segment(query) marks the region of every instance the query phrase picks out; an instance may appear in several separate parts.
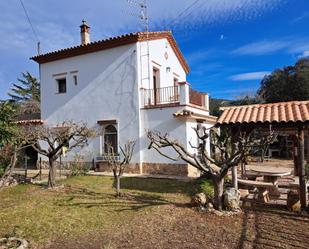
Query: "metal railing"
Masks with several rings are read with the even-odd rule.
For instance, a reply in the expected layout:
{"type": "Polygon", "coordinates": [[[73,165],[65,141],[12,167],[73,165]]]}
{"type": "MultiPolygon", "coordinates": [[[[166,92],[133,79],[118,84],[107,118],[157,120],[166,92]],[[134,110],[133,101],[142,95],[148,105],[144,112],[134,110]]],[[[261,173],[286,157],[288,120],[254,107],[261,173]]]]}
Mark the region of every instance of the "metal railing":
{"type": "Polygon", "coordinates": [[[177,86],[169,86],[171,87],[167,87],[152,89],[143,89],[143,95],[144,105],[147,106],[153,106],[165,104],[178,103],[179,101],[179,87],[177,86]]]}
{"type": "Polygon", "coordinates": [[[192,89],[193,88],[190,88],[189,93],[189,102],[192,104],[197,105],[203,107],[205,106],[205,99],[204,94],[201,93],[192,89]]]}

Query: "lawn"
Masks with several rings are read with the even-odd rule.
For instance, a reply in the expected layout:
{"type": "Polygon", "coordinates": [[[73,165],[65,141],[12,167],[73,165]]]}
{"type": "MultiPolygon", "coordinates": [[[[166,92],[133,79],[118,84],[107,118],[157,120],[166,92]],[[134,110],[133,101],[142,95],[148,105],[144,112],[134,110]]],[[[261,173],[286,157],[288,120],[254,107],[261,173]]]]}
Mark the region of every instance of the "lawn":
{"type": "Polygon", "coordinates": [[[0,193],[0,236],[13,234],[27,239],[31,244],[32,248],[70,248],[74,249],[85,248],[188,248],[308,248],[309,242],[309,218],[298,216],[282,210],[247,210],[242,214],[235,217],[219,217],[215,215],[199,212],[188,205],[190,197],[198,188],[198,184],[194,182],[185,182],[173,180],[169,180],[134,178],[123,178],[122,183],[124,197],[120,199],[114,198],[113,179],[109,177],[83,176],[70,178],[60,183],[65,186],[56,190],[48,190],[41,186],[35,185],[20,185],[16,187],[4,189],[0,193]]]}

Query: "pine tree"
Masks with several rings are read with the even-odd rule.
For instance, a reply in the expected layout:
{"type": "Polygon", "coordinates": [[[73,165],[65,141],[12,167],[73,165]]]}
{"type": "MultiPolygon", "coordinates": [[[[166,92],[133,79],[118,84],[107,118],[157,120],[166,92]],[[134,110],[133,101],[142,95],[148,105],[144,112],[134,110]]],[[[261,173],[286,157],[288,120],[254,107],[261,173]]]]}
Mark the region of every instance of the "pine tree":
{"type": "Polygon", "coordinates": [[[39,81],[28,72],[24,73],[22,73],[22,78],[18,78],[18,83],[14,83],[10,93],[7,94],[11,97],[11,101],[16,102],[21,102],[25,101],[32,100],[39,102],[40,100],[40,85],[39,81]]]}

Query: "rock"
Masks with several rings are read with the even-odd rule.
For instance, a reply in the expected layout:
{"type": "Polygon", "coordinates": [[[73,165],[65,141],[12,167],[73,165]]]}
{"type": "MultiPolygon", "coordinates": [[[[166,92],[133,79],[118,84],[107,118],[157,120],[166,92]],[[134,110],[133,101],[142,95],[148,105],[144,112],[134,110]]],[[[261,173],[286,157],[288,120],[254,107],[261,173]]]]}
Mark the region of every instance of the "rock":
{"type": "Polygon", "coordinates": [[[5,248],[10,248],[23,249],[27,249],[29,246],[28,242],[24,239],[13,237],[9,237],[11,238],[1,238],[0,241],[0,249],[5,248]]]}
{"type": "Polygon", "coordinates": [[[214,210],[213,213],[218,216],[223,216],[224,214],[222,211],[214,210]]]}
{"type": "Polygon", "coordinates": [[[240,195],[239,191],[234,188],[227,188],[224,192],[224,205],[227,210],[235,210],[240,209],[240,195]]]}
{"type": "Polygon", "coordinates": [[[194,195],[191,200],[191,204],[194,206],[200,206],[198,207],[205,206],[207,202],[207,198],[205,194],[203,193],[199,193],[195,195],[194,195]]]}
{"type": "Polygon", "coordinates": [[[290,211],[299,211],[300,209],[300,204],[299,195],[297,190],[290,190],[287,195],[287,209],[290,211]]]}
{"type": "Polygon", "coordinates": [[[1,180],[0,181],[0,186],[8,187],[9,186],[14,186],[18,185],[18,181],[14,178],[11,176],[5,179],[1,180]]]}
{"type": "Polygon", "coordinates": [[[209,201],[206,205],[206,211],[209,212],[213,212],[215,210],[212,203],[210,202],[209,201]]]}

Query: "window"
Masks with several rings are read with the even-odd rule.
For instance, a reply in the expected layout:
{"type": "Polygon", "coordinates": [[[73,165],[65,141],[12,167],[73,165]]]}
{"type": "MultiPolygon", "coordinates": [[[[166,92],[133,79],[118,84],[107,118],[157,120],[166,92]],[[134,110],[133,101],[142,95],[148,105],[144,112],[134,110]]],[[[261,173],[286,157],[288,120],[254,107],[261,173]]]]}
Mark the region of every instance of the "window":
{"type": "Polygon", "coordinates": [[[106,153],[110,153],[109,149],[112,149],[114,154],[117,154],[118,152],[118,139],[117,130],[115,126],[113,125],[107,125],[104,130],[104,152],[106,153]]]}
{"type": "Polygon", "coordinates": [[[66,93],[66,78],[61,78],[63,79],[57,79],[58,91],[58,93],[66,93]]]}
{"type": "Polygon", "coordinates": [[[73,75],[73,81],[75,86],[77,86],[77,82],[78,84],[77,79],[77,75],[73,75]]]}

